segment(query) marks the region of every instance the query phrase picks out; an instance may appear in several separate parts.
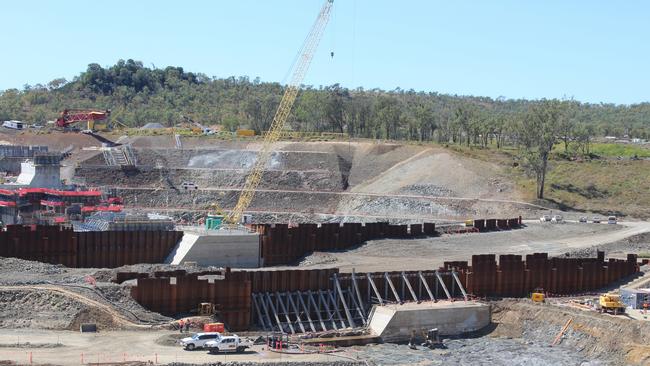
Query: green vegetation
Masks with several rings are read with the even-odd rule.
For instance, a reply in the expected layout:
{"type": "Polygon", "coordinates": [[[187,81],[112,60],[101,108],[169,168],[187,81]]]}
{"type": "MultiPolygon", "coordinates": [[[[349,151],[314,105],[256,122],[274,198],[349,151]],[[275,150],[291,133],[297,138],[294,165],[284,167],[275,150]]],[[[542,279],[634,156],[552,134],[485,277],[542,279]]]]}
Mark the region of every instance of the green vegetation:
{"type": "Polygon", "coordinates": [[[552,168],[547,175],[547,182],[548,188],[546,198],[567,207],[582,210],[591,210],[605,214],[610,212],[615,214],[642,217],[650,217],[650,165],[649,161],[637,161],[595,160],[582,162],[556,161],[551,162],[552,168]]]}
{"type": "MultiPolygon", "coordinates": [[[[59,112],[66,108],[85,108],[112,109],[112,118],[134,127],[157,121],[168,127],[174,126],[183,120],[182,116],[189,116],[205,125],[221,124],[228,132],[240,128],[252,128],[258,132],[267,130],[285,87],[281,85],[243,77],[217,78],[198,73],[187,72],[179,67],[152,69],[143,66],[141,62],[130,60],[120,61],[115,65],[105,68],[97,64],[88,65],[87,70],[71,81],[56,79],[45,85],[25,86],[22,90],[11,89],[0,92],[0,120],[13,119],[39,123],[57,118],[59,112]]],[[[544,101],[511,100],[417,92],[413,90],[347,89],[336,85],[317,87],[305,86],[300,94],[289,121],[290,126],[294,131],[343,132],[355,137],[408,140],[463,144],[468,146],[511,145],[518,143],[518,125],[530,109],[544,101]]],[[[570,144],[578,146],[582,153],[588,153],[592,136],[612,135],[650,138],[650,103],[627,106],[608,104],[593,104],[564,101],[566,117],[557,132],[567,149],[570,144]]]]}
{"type": "MultiPolygon", "coordinates": [[[[616,161],[616,157],[650,157],[650,150],[631,145],[595,143],[595,137],[610,135],[650,139],[650,102],[633,105],[591,104],[567,100],[512,100],[418,92],[411,90],[349,89],[336,85],[316,87],[304,86],[287,123],[292,131],[344,133],[356,138],[403,140],[426,144],[434,142],[473,157],[501,163],[509,167],[525,193],[547,199],[579,209],[594,206],[597,210],[646,213],[650,202],[645,196],[649,189],[647,181],[650,171],[647,161],[616,161]],[[569,160],[587,161],[578,164],[569,160]]],[[[121,61],[107,68],[94,63],[71,81],[56,79],[45,85],[25,86],[22,90],[11,89],[0,92],[0,120],[16,119],[35,124],[54,119],[65,108],[111,109],[111,118],[129,126],[136,127],[157,121],[167,127],[178,126],[187,116],[205,125],[221,125],[224,132],[248,127],[259,133],[267,130],[284,91],[284,86],[245,77],[218,78],[186,71],[179,67],[152,69],[144,67],[140,61],[121,61]]],[[[160,132],[131,131],[135,134],[156,134],[160,132]]]]}
{"type": "Polygon", "coordinates": [[[608,157],[612,158],[621,157],[627,157],[627,158],[636,156],[639,158],[650,158],[650,149],[639,146],[633,145],[620,144],[610,143],[598,143],[596,144],[592,144],[591,148],[591,152],[596,155],[603,157],[608,157]]]}

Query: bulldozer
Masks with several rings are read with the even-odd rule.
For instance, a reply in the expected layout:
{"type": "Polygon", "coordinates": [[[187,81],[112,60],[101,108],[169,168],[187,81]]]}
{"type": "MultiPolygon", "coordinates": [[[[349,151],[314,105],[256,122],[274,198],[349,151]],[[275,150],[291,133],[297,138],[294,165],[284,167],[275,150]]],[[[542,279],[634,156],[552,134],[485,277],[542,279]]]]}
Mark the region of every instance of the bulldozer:
{"type": "Polygon", "coordinates": [[[602,313],[609,312],[613,314],[613,315],[617,315],[625,312],[625,304],[622,303],[620,299],[620,295],[611,293],[600,294],[599,301],[597,306],[597,310],[602,313]]]}

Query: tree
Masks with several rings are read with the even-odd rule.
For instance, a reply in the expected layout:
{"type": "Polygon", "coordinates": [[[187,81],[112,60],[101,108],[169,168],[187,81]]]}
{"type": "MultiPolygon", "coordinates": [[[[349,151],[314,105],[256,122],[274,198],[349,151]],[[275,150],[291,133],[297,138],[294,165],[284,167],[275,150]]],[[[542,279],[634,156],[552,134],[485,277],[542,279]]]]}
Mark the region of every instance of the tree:
{"type": "Polygon", "coordinates": [[[576,103],[571,100],[567,101],[563,101],[561,105],[563,112],[560,117],[559,126],[558,125],[560,137],[564,144],[564,151],[567,155],[569,151],[569,145],[573,138],[573,134],[577,122],[576,119],[576,103]]]}
{"type": "Polygon", "coordinates": [[[526,168],[535,176],[537,185],[536,194],[538,199],[544,199],[544,188],[549,156],[557,139],[557,136],[560,131],[560,120],[562,117],[562,112],[561,103],[557,100],[543,100],[538,104],[532,106],[527,114],[525,115],[520,127],[519,134],[521,141],[521,154],[526,168]]]}

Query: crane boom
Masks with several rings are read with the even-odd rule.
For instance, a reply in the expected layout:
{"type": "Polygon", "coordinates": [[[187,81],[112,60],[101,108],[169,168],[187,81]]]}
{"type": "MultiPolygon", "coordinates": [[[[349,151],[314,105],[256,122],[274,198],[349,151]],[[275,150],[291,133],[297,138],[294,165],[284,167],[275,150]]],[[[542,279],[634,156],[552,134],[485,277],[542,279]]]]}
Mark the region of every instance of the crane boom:
{"type": "Polygon", "coordinates": [[[225,218],[225,222],[230,225],[237,225],[243,213],[251,203],[257,187],[261,181],[264,170],[270,158],[273,144],[278,140],[295,101],[301,84],[311,63],[313,57],[328,22],[333,4],[333,0],[326,0],[300,50],[298,58],[293,66],[291,79],[287,86],[269,129],[265,136],[254,166],[247,178],[246,182],[235,207],[225,218]]]}

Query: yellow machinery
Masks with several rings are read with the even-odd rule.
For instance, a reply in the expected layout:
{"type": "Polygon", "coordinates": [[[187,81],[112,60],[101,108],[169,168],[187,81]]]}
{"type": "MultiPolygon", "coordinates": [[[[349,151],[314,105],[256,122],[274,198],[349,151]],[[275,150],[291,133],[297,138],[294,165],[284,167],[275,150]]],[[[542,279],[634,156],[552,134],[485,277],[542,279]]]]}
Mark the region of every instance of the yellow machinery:
{"type": "Polygon", "coordinates": [[[610,312],[616,315],[620,313],[625,313],[625,304],[622,303],[620,299],[620,295],[611,293],[606,293],[599,296],[599,302],[597,308],[601,313],[606,312],[610,312]]]}
{"type": "Polygon", "coordinates": [[[236,131],[236,135],[239,136],[246,137],[250,137],[255,136],[255,131],[250,129],[239,129],[237,130],[236,131]]]}
{"type": "Polygon", "coordinates": [[[473,227],[474,225],[474,220],[472,219],[467,219],[466,221],[465,219],[464,225],[465,223],[465,227],[473,227]]]}
{"type": "Polygon", "coordinates": [[[534,302],[538,302],[540,303],[545,302],[545,297],[544,293],[538,292],[533,292],[531,296],[531,300],[534,302]]]}
{"type": "Polygon", "coordinates": [[[300,50],[296,62],[293,66],[291,77],[269,129],[264,138],[263,143],[254,166],[246,181],[238,201],[232,211],[226,217],[224,222],[231,227],[235,227],[240,224],[241,217],[252,201],[257,187],[261,181],[263,173],[271,155],[273,143],[277,142],[295,101],[301,84],[310,65],[314,54],[328,22],[333,4],[333,0],[326,0],[320,11],[318,16],[300,50]]]}
{"type": "Polygon", "coordinates": [[[545,302],[545,292],[543,288],[539,287],[538,287],[534,289],[531,295],[531,300],[534,302],[541,303],[545,302]]]}

